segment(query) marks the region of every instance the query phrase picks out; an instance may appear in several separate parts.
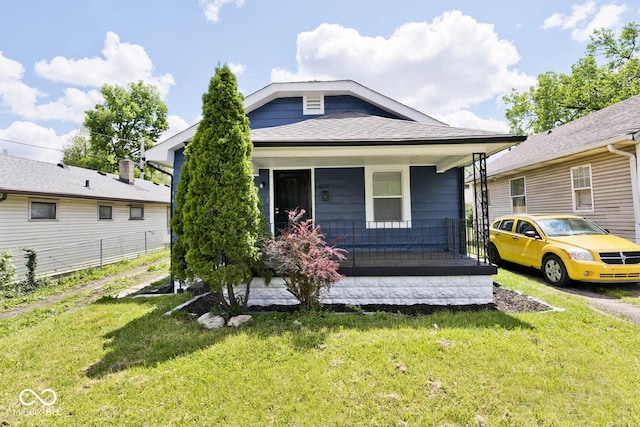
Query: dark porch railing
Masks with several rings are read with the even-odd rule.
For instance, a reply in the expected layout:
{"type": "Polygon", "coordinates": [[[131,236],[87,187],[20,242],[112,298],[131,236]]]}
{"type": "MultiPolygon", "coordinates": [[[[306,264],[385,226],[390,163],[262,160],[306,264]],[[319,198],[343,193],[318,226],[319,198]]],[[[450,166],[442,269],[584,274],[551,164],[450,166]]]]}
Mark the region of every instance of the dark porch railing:
{"type": "MultiPolygon", "coordinates": [[[[346,260],[341,263],[343,266],[354,267],[360,262],[383,261],[400,261],[407,262],[425,260],[443,261],[450,260],[469,260],[474,259],[479,263],[484,262],[482,251],[479,251],[471,225],[464,219],[434,219],[432,220],[415,220],[403,222],[389,222],[383,225],[379,223],[360,221],[316,221],[315,224],[320,226],[327,242],[346,250],[346,260]]],[[[276,224],[276,230],[286,227],[286,224],[276,224]]]]}

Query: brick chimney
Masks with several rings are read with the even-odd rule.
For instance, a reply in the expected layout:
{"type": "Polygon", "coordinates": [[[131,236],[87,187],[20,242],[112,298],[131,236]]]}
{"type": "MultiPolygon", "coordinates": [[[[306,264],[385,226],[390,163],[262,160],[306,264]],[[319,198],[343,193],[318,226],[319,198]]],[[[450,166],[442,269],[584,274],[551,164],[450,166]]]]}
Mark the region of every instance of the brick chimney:
{"type": "Polygon", "coordinates": [[[122,159],[119,163],[119,180],[128,184],[134,184],[134,162],[129,159],[122,159]]]}

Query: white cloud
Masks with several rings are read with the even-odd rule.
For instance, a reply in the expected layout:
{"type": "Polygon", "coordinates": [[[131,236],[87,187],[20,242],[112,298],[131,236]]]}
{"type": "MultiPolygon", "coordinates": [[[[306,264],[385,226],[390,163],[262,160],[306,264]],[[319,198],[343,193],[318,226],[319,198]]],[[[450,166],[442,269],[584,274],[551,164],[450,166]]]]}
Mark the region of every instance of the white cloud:
{"type": "Polygon", "coordinates": [[[589,39],[594,30],[604,28],[613,28],[619,26],[621,22],[622,15],[627,9],[626,5],[620,4],[610,3],[597,7],[595,1],[588,1],[583,4],[579,4],[571,5],[571,14],[554,13],[545,20],[542,26],[543,29],[559,28],[565,30],[571,30],[572,39],[579,42],[583,42],[589,39]]]}
{"type": "Polygon", "coordinates": [[[104,84],[117,84],[123,86],[131,82],[143,81],[156,86],[163,97],[168,93],[170,88],[175,82],[171,74],[154,75],[154,65],[143,47],[139,45],[121,42],[119,36],[112,32],[107,32],[105,40],[105,44],[102,51],[103,57],[97,57],[77,59],[69,59],[59,56],[49,61],[42,60],[35,64],[35,70],[42,77],[53,82],[58,82],[87,87],[100,87],[104,84]]]}
{"type": "Polygon", "coordinates": [[[95,90],[84,92],[74,88],[65,89],[62,96],[56,100],[43,104],[37,102],[48,95],[35,88],[29,86],[23,82],[24,67],[18,62],[3,56],[0,51],[0,97],[1,103],[9,113],[24,119],[35,120],[56,120],[82,123],[84,111],[92,107],[102,99],[99,92],[95,90]]]}
{"type": "Polygon", "coordinates": [[[590,22],[585,26],[581,28],[576,28],[571,31],[572,38],[577,41],[588,41],[594,30],[604,28],[610,28],[610,29],[618,27],[621,23],[621,15],[626,11],[627,7],[623,5],[610,4],[602,6],[590,22]]]}
{"type": "Polygon", "coordinates": [[[543,29],[546,29],[556,27],[560,27],[563,29],[572,29],[576,27],[595,13],[596,9],[595,1],[589,1],[581,5],[576,4],[571,6],[572,12],[570,15],[566,15],[558,13],[555,13],[550,17],[546,19],[543,25],[543,29]]]}
{"type": "Polygon", "coordinates": [[[513,87],[526,91],[536,80],[512,67],[521,59],[515,46],[506,40],[499,39],[492,25],[480,23],[458,11],[451,11],[439,16],[430,23],[423,22],[403,24],[389,38],[363,36],[353,29],[331,24],[322,24],[313,31],[300,33],[297,40],[297,71],[293,72],[285,69],[272,69],[271,81],[298,81],[320,79],[354,79],[389,96],[429,114],[436,113],[444,114],[466,108],[508,92],[513,87]]]}
{"type": "Polygon", "coordinates": [[[242,64],[232,63],[228,63],[229,68],[234,75],[239,76],[243,75],[245,71],[245,66],[242,64]]]}
{"type": "Polygon", "coordinates": [[[199,0],[200,7],[202,7],[204,11],[205,16],[207,20],[215,23],[219,21],[219,14],[223,6],[230,4],[236,4],[237,7],[240,7],[244,5],[244,0],[199,0]]]}
{"type": "Polygon", "coordinates": [[[490,118],[488,119],[484,119],[467,110],[461,110],[459,111],[447,114],[439,114],[431,115],[435,118],[454,127],[492,131],[508,133],[509,131],[509,123],[505,121],[490,118]]]}
{"type": "Polygon", "coordinates": [[[32,122],[20,121],[15,121],[7,129],[0,129],[0,152],[5,148],[10,156],[28,158],[52,163],[56,163],[62,159],[63,155],[62,150],[68,139],[75,131],[65,135],[57,135],[55,129],[43,127],[32,122]],[[29,145],[35,145],[48,148],[36,148],[29,145]],[[22,144],[11,143],[3,140],[14,141],[22,144]]]}
{"type": "MultiPolygon", "coordinates": [[[[6,57],[0,51],[0,111],[8,115],[15,116],[19,119],[4,129],[0,129],[0,138],[21,143],[31,144],[61,149],[65,145],[70,134],[58,136],[54,129],[23,120],[40,121],[57,121],[81,124],[86,111],[103,101],[99,88],[104,84],[117,84],[122,86],[140,80],[155,85],[162,96],[166,95],[174,82],[173,76],[169,74],[156,75],[152,62],[142,46],[121,42],[117,34],[110,32],[106,34],[102,57],[85,58],[77,60],[57,57],[49,61],[42,60],[35,64],[35,70],[40,77],[54,83],[61,83],[61,94],[56,98],[23,82],[25,69],[21,63],[6,57]],[[89,88],[84,91],[77,87],[89,88]]],[[[6,148],[11,155],[56,162],[63,156],[61,152],[0,141],[0,148],[6,148]]],[[[176,127],[185,126],[174,115],[171,124],[176,127]]]]}
{"type": "Polygon", "coordinates": [[[186,129],[190,126],[188,122],[182,118],[178,116],[174,115],[168,115],[167,119],[169,127],[166,131],[161,134],[157,141],[157,142],[161,142],[182,131],[186,129]]]}

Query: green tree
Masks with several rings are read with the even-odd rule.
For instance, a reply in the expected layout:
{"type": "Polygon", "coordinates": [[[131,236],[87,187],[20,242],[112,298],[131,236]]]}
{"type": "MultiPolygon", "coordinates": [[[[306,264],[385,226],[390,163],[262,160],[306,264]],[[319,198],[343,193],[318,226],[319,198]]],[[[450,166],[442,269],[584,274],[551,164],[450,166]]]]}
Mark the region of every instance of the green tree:
{"type": "Polygon", "coordinates": [[[104,171],[111,170],[111,165],[114,159],[109,159],[106,154],[94,151],[92,147],[88,132],[84,131],[76,133],[68,139],[68,143],[64,146],[62,163],[69,165],[81,167],[94,170],[102,170],[104,171]]]}
{"type": "Polygon", "coordinates": [[[617,38],[610,29],[595,30],[586,49],[586,56],[579,59],[571,68],[571,74],[557,73],[550,71],[539,75],[535,86],[531,86],[528,92],[519,92],[514,89],[502,99],[508,106],[505,116],[509,120],[511,131],[518,134],[539,133],[571,121],[640,93],[640,61],[638,57],[640,52],[640,24],[629,22],[617,38]],[[602,64],[598,64],[598,57],[604,60],[602,64]]]}
{"type": "Polygon", "coordinates": [[[167,108],[161,99],[156,87],[140,81],[136,83],[130,83],[127,88],[119,86],[103,85],[101,91],[105,102],[96,105],[94,109],[85,112],[84,127],[90,131],[90,151],[92,155],[99,154],[108,166],[102,169],[109,172],[117,172],[119,160],[128,157],[139,165],[141,141],[144,141],[145,149],[151,148],[162,132],[168,129],[167,114],[167,108]]]}
{"type": "Polygon", "coordinates": [[[258,256],[258,247],[264,232],[265,223],[260,210],[257,189],[253,181],[251,157],[252,151],[249,123],[243,107],[243,97],[238,93],[236,78],[227,66],[217,67],[215,75],[210,81],[208,91],[203,96],[203,115],[193,139],[188,145],[185,152],[186,158],[176,196],[177,207],[172,224],[177,239],[173,259],[173,271],[176,277],[200,278],[220,295],[225,288],[229,299],[227,309],[236,314],[247,301],[252,268],[258,256]],[[245,283],[245,294],[243,298],[236,297],[234,286],[245,283]]]}

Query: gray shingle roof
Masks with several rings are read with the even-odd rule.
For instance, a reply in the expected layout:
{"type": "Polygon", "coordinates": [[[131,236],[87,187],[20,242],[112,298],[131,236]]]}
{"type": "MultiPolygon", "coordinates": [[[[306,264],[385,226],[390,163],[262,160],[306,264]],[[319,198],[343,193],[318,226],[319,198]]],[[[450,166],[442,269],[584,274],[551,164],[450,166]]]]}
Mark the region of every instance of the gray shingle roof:
{"type": "Polygon", "coordinates": [[[163,185],[158,185],[151,182],[138,179],[131,185],[119,180],[117,175],[109,174],[104,175],[96,171],[70,166],[61,167],[55,164],[4,155],[0,155],[0,193],[31,194],[35,195],[128,201],[137,202],[145,202],[170,203],[170,187],[163,185]],[[89,187],[84,187],[88,179],[89,187]]]}
{"type": "Polygon", "coordinates": [[[414,141],[419,142],[448,143],[463,142],[467,140],[488,139],[512,139],[519,140],[523,139],[512,134],[504,134],[481,130],[459,128],[443,125],[424,124],[412,121],[393,119],[345,111],[292,124],[268,128],[255,129],[251,131],[251,136],[254,143],[298,143],[302,144],[321,143],[375,142],[386,143],[414,141]]]}
{"type": "Polygon", "coordinates": [[[570,154],[604,146],[617,138],[622,139],[629,135],[640,131],[640,95],[625,100],[553,129],[549,132],[545,132],[528,137],[525,141],[505,154],[487,164],[487,172],[489,176],[542,162],[560,158],[570,154]]]}

